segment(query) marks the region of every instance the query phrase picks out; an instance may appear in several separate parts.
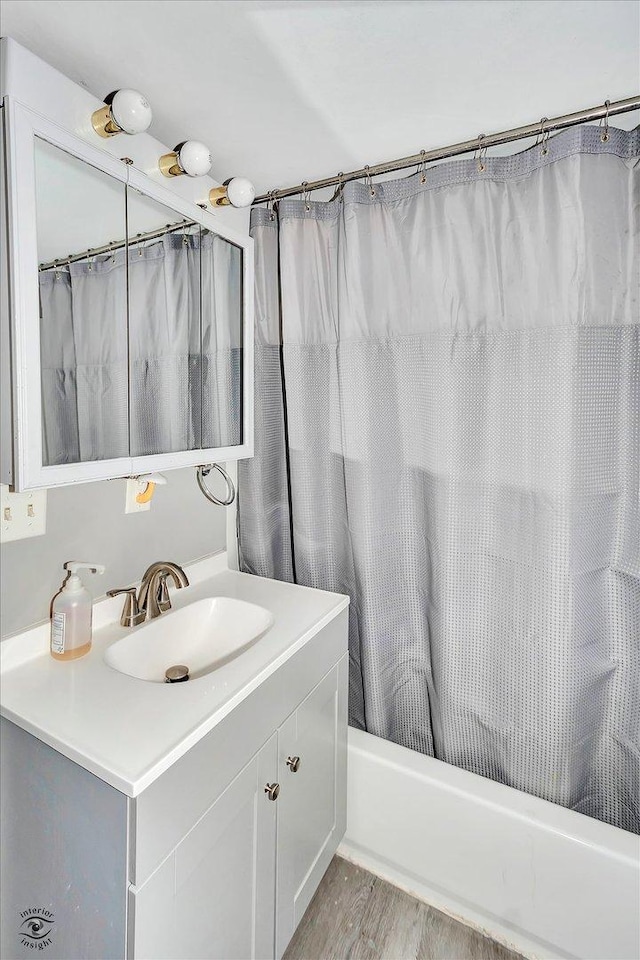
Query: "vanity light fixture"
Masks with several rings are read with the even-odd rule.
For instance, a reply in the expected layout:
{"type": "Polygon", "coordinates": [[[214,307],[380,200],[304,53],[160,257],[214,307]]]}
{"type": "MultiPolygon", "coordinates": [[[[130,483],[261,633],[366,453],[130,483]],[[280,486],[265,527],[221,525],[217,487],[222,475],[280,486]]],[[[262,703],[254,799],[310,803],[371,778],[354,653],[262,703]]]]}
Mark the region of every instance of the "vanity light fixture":
{"type": "Polygon", "coordinates": [[[185,174],[191,177],[205,176],[210,171],[212,160],[210,151],[204,143],[189,140],[178,145],[173,152],[161,156],[159,160],[159,168],[163,175],[167,177],[179,176],[185,174]]]}
{"type": "Polygon", "coordinates": [[[93,113],[91,119],[94,130],[100,137],[107,138],[122,133],[133,135],[143,132],[148,129],[152,120],[152,110],[146,98],[138,91],[131,89],[122,89],[108,96],[105,101],[106,105],[93,113]]]}
{"type": "Polygon", "coordinates": [[[255,187],[248,179],[241,177],[237,177],[229,180],[225,185],[214,188],[209,192],[209,201],[213,206],[226,205],[232,205],[239,208],[250,206],[255,197],[255,187]]]}

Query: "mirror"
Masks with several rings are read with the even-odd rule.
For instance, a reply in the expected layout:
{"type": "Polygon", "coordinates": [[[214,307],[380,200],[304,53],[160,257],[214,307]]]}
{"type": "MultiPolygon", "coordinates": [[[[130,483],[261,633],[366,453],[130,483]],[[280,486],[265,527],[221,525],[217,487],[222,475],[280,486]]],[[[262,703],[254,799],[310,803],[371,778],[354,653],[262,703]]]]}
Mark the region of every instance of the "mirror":
{"type": "Polygon", "coordinates": [[[244,249],[194,220],[36,135],[34,153],[40,322],[43,466],[50,466],[124,458],[136,458],[240,446],[243,442],[243,299],[244,249]]]}
{"type": "Polygon", "coordinates": [[[37,136],[34,145],[37,251],[39,287],[43,465],[53,465],[124,457],[129,455],[128,404],[128,370],[126,252],[122,243],[110,253],[91,253],[122,237],[125,218],[125,184],[37,136]]]}

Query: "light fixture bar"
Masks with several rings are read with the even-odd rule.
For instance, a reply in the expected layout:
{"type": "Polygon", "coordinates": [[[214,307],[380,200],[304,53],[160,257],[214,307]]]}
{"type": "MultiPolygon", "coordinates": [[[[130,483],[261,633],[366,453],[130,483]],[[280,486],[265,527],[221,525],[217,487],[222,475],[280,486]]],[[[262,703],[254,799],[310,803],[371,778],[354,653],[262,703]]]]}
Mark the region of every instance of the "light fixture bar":
{"type": "MultiPolygon", "coordinates": [[[[350,181],[376,176],[410,167],[475,151],[479,144],[479,137],[473,139],[395,160],[376,164],[346,173],[277,190],[258,196],[253,205],[343,184],[350,181]]],[[[533,137],[540,134],[542,125],[545,133],[559,130],[584,123],[629,112],[640,108],[640,95],[541,121],[497,133],[481,137],[481,145],[483,149],[517,140],[533,137]]]]}

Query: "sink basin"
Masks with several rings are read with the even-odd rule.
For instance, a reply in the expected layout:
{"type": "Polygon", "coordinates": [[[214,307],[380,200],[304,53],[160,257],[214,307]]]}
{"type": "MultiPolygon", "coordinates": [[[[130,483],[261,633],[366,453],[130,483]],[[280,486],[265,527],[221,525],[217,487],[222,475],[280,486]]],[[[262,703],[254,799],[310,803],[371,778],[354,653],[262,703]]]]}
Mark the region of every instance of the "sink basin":
{"type": "Polygon", "coordinates": [[[111,668],[135,678],[152,682],[165,683],[165,670],[174,665],[182,664],[188,667],[190,681],[205,676],[239,655],[259,639],[273,625],[274,617],[267,609],[251,603],[223,596],[218,596],[197,601],[166,613],[138,628],[109,647],[104,654],[104,660],[111,668]]]}

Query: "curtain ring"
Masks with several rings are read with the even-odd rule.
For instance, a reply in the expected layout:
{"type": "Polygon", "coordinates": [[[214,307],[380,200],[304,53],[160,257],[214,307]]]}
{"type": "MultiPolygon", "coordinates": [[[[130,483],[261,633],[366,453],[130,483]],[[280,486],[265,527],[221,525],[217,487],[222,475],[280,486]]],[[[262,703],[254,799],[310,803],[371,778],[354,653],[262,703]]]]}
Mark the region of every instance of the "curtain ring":
{"type": "Polygon", "coordinates": [[[426,150],[422,149],[420,152],[422,159],[418,167],[418,171],[417,171],[420,175],[420,183],[422,184],[426,183],[427,176],[426,175],[426,162],[425,158],[426,154],[426,150]]]}
{"type": "Polygon", "coordinates": [[[196,468],[196,472],[198,485],[201,491],[208,500],[216,505],[225,506],[229,506],[234,502],[236,495],[235,487],[230,477],[224,468],[220,464],[212,463],[213,464],[201,465],[196,468]],[[213,471],[218,472],[223,478],[227,486],[227,497],[224,499],[219,499],[210,491],[205,482],[205,478],[213,471]]]}
{"type": "Polygon", "coordinates": [[[337,185],[335,191],[331,197],[329,202],[333,202],[337,200],[341,202],[343,201],[343,195],[344,184],[343,179],[345,173],[341,172],[336,175],[337,185]]]}
{"type": "MultiPolygon", "coordinates": [[[[609,129],[609,115],[610,101],[606,100],[604,103],[605,111],[604,122],[604,126],[601,134],[600,139],[602,143],[608,142],[610,138],[609,129]]],[[[603,123],[602,119],[600,121],[600,127],[603,123]]]]}
{"type": "Polygon", "coordinates": [[[369,165],[365,165],[364,169],[365,171],[365,182],[368,186],[371,197],[373,198],[377,195],[373,184],[369,165]]]}
{"type": "Polygon", "coordinates": [[[539,140],[541,150],[540,151],[542,156],[546,156],[548,153],[548,142],[550,134],[549,130],[545,128],[545,124],[549,121],[547,117],[542,117],[540,123],[540,130],[537,138],[536,139],[536,146],[539,140]]]}
{"type": "Polygon", "coordinates": [[[89,271],[93,271],[93,266],[92,249],[94,248],[88,248],[87,253],[87,263],[89,271]]]}
{"type": "Polygon", "coordinates": [[[482,133],[478,135],[478,145],[475,152],[474,157],[476,161],[478,172],[483,173],[486,169],[486,162],[485,164],[487,147],[483,145],[483,141],[486,135],[482,133]]]}
{"type": "Polygon", "coordinates": [[[275,208],[275,195],[278,190],[274,189],[269,192],[269,198],[267,202],[267,209],[269,214],[269,218],[272,222],[276,219],[275,208]]]}
{"type": "Polygon", "coordinates": [[[54,260],[53,262],[54,272],[54,282],[59,280],[60,278],[59,265],[58,260],[54,260]]]}
{"type": "Polygon", "coordinates": [[[303,187],[302,192],[303,200],[305,204],[305,209],[308,213],[311,209],[310,204],[310,192],[308,189],[308,182],[304,181],[301,186],[303,187]]]}

